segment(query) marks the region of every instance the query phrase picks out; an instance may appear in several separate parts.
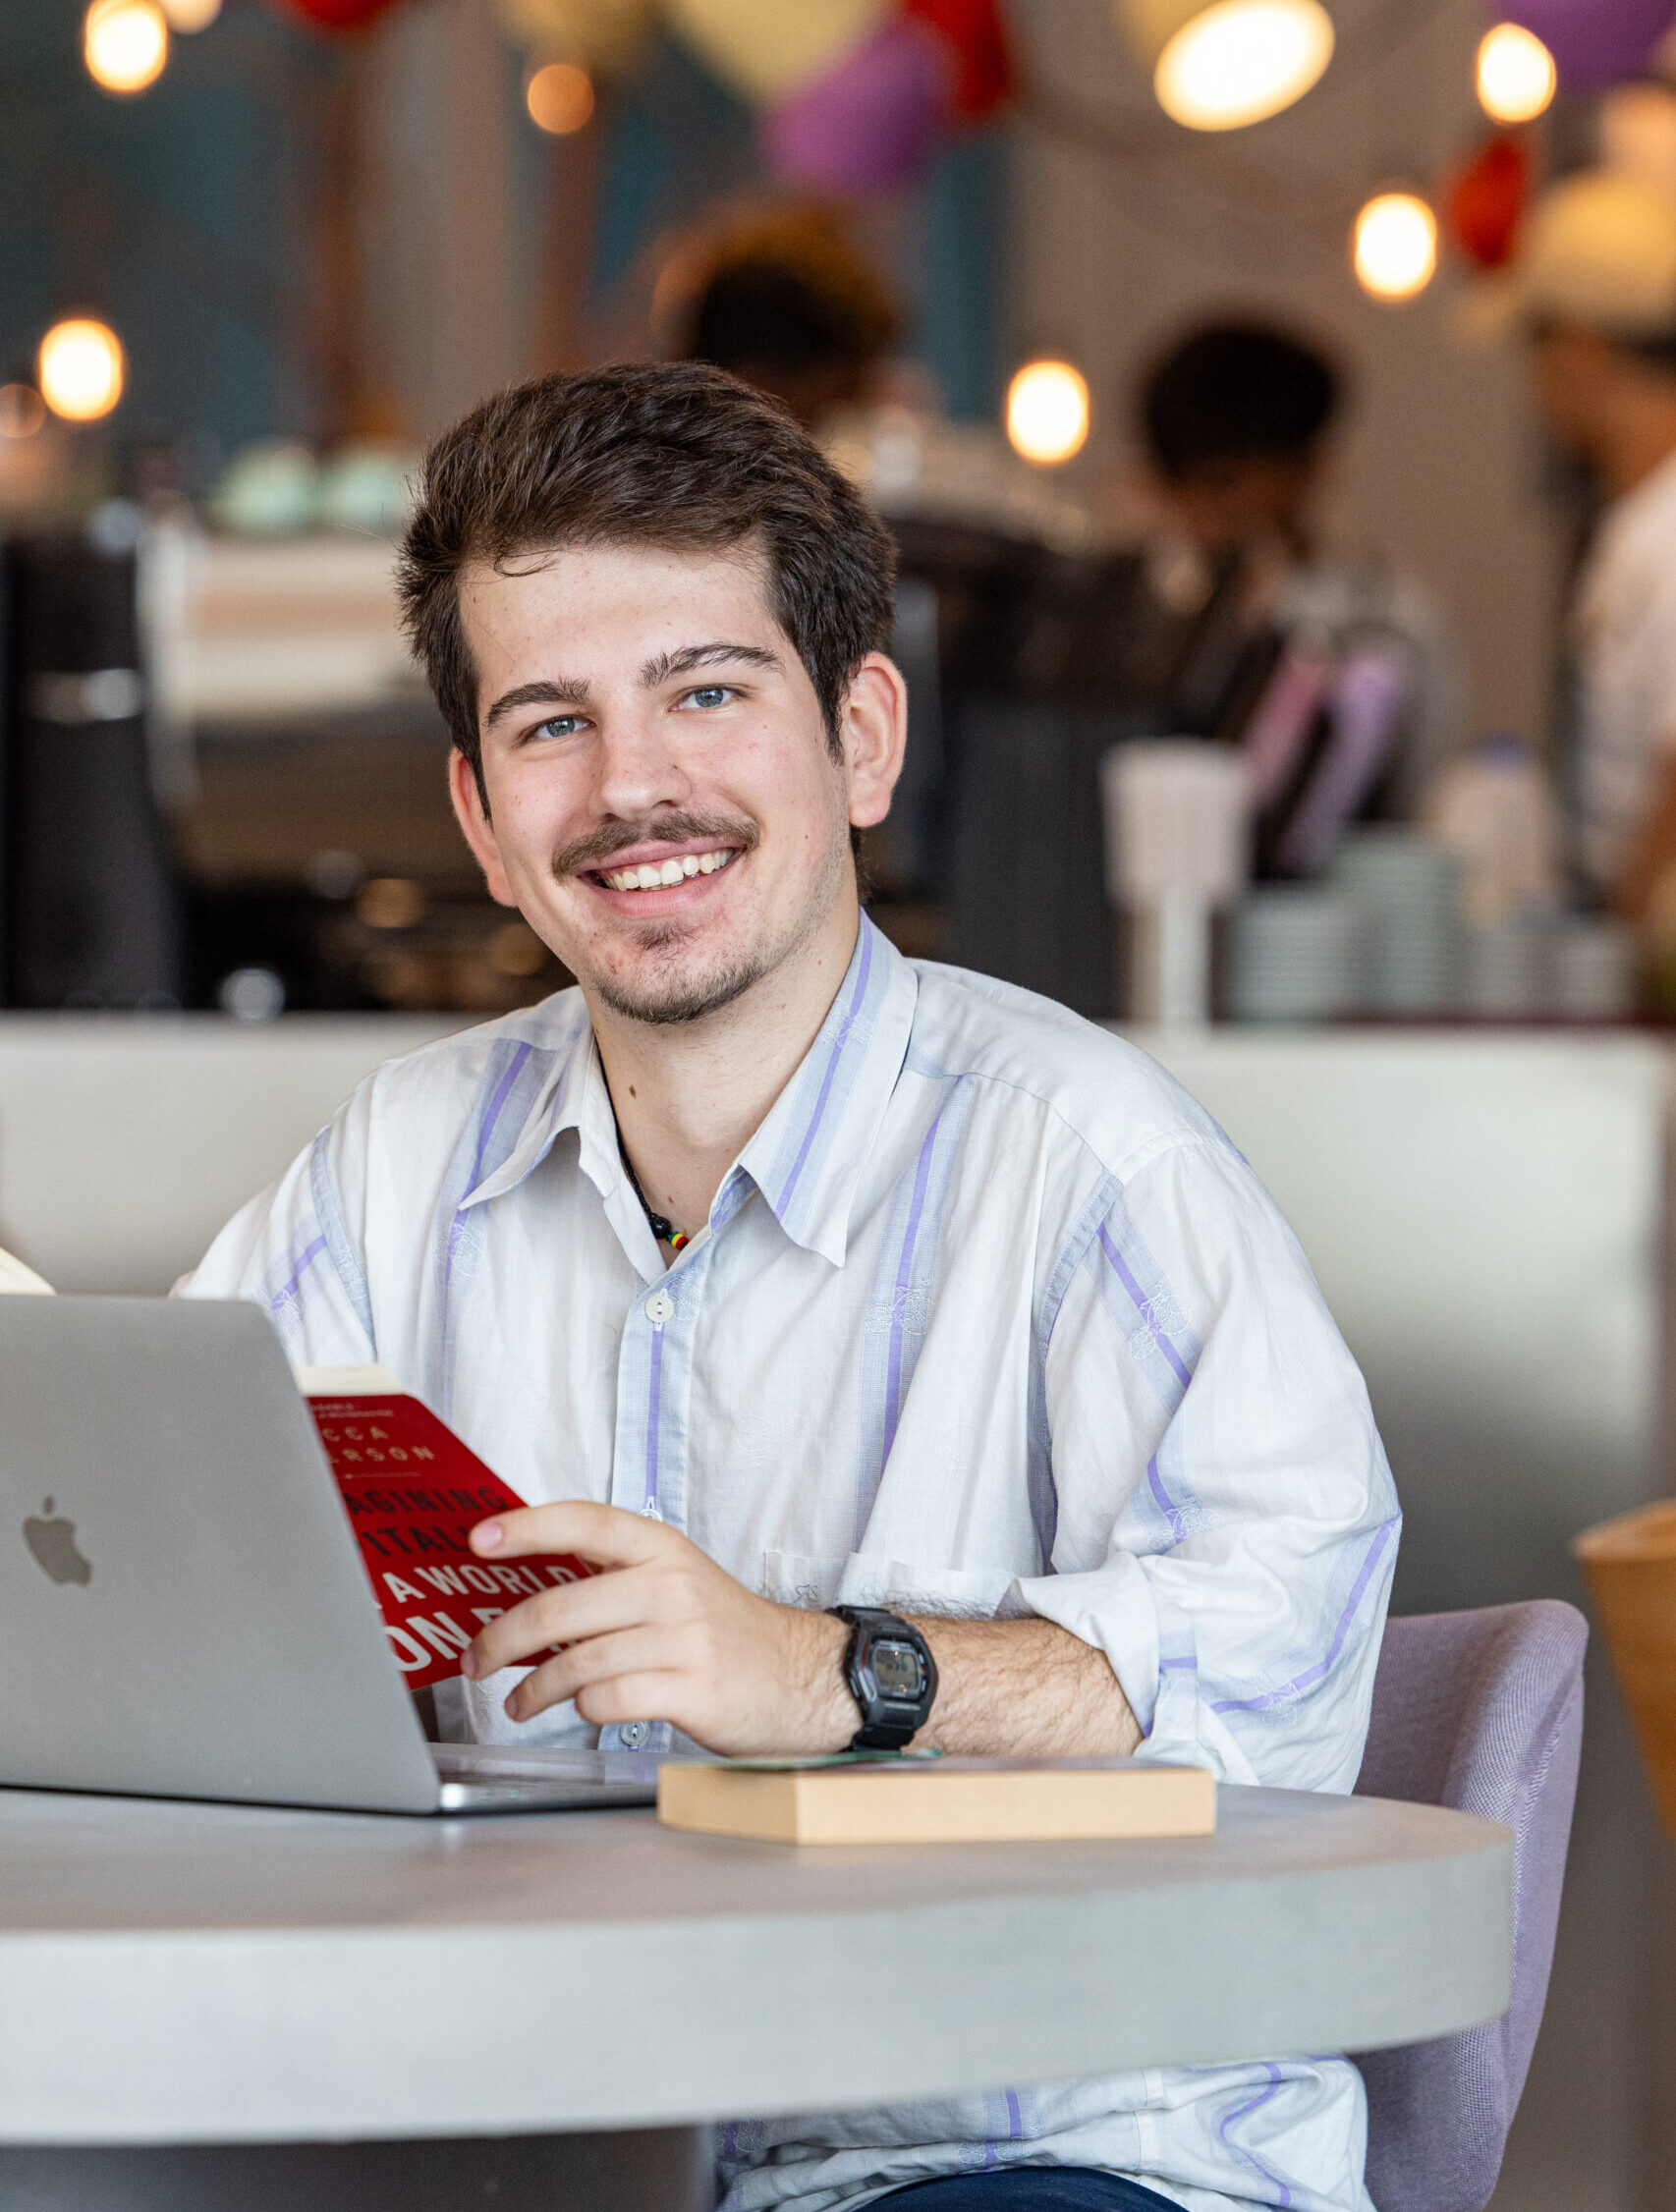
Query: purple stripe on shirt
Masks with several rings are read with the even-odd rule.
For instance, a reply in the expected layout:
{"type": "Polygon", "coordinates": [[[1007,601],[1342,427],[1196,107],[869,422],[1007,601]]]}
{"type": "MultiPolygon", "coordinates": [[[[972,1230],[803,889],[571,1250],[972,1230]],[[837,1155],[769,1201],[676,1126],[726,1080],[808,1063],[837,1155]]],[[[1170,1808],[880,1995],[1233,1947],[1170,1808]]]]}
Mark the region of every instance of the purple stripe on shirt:
{"type": "Polygon", "coordinates": [[[269,1300],[270,1311],[275,1314],[298,1295],[302,1278],[315,1259],[327,1249],[326,1237],[321,1233],[307,1245],[297,1259],[291,1276],[281,1289],[269,1300]]]}
{"type": "Polygon", "coordinates": [[[1260,2108],[1278,2094],[1282,2083],[1279,2069],[1271,2062],[1265,2062],[1268,2084],[1255,2096],[1225,2115],[1217,2124],[1217,2135],[1231,2155],[1248,2165],[1277,2192],[1271,2200],[1282,2212],[1290,2212],[1293,2202],[1291,2190],[1285,2180],[1245,2145],[1230,2141],[1228,2130],[1235,2123],[1260,2108]]]}
{"type": "Polygon", "coordinates": [[[481,1126],[471,1177],[466,1195],[475,1189],[482,1179],[483,1163],[488,1144],[512,1087],[533,1050],[530,1042],[523,1042],[517,1048],[500,1082],[492,1095],[481,1126]]]}
{"type": "Polygon", "coordinates": [[[653,1327],[650,1359],[648,1420],[645,1468],[644,1506],[657,1506],[659,1469],[658,1453],[661,1398],[661,1368],[663,1342],[663,1326],[660,1322],[653,1327]]]}
{"type": "Polygon", "coordinates": [[[1397,1523],[1394,1520],[1384,1522],[1375,1532],[1339,1620],[1325,1658],[1278,1688],[1249,1698],[1215,1701],[1210,1709],[1217,1713],[1263,1710],[1317,1683],[1330,1671],[1342,1648],[1351,1622],[1397,1523]]]}
{"type": "Polygon", "coordinates": [[[1099,1244],[1107,1259],[1136,1307],[1155,1345],[1184,1388],[1192,1382],[1192,1374],[1170,1338],[1157,1324],[1151,1301],[1145,1293],[1102,1223],[1098,1232],[1099,1244]]]}
{"type": "Polygon", "coordinates": [[[776,1213],[783,1213],[807,1163],[824,1114],[849,1035],[866,997],[870,966],[872,935],[870,925],[863,920],[860,968],[851,1001],[830,1051],[813,1112],[795,1162],[779,1195],[775,1208],[776,1213]]]}
{"type": "Polygon", "coordinates": [[[487,1149],[510,1092],[533,1049],[529,1042],[518,1045],[486,1107],[479,1130],[471,1174],[449,1226],[444,1254],[441,1296],[441,1329],[444,1367],[446,1376],[444,1413],[450,1410],[452,1362],[450,1342],[451,1314],[450,1302],[454,1271],[466,1231],[465,1202],[483,1181],[483,1166],[487,1149]]]}
{"type": "Polygon", "coordinates": [[[893,1301],[889,1345],[885,1417],[882,1459],[888,1461],[899,1420],[903,1344],[907,1304],[916,1245],[928,1185],[932,1158],[941,1119],[939,1114],[924,1138],[918,1161],[908,1222],[899,1262],[893,1301]]]}
{"type": "Polygon", "coordinates": [[[1175,1543],[1186,1541],[1187,1532],[1184,1519],[1164,1488],[1158,1469],[1157,1458],[1154,1454],[1147,1463],[1148,1484],[1155,1500],[1168,1520],[1175,1543]]]}

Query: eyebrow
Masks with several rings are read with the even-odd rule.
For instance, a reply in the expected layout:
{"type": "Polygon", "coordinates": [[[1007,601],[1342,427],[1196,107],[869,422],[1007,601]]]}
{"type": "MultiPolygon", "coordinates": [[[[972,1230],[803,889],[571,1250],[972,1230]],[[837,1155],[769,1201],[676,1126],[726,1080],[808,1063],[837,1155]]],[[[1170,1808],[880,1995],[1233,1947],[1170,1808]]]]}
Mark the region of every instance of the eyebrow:
{"type": "Polygon", "coordinates": [[[590,698],[590,687],[586,679],[559,679],[533,681],[511,689],[494,701],[483,716],[483,726],[488,729],[507,716],[526,706],[542,705],[587,706],[590,698]]]}
{"type": "Polygon", "coordinates": [[[768,648],[722,640],[717,640],[659,654],[643,663],[641,672],[641,684],[649,690],[702,667],[725,661],[732,661],[771,670],[779,670],[783,665],[779,655],[768,648]]]}

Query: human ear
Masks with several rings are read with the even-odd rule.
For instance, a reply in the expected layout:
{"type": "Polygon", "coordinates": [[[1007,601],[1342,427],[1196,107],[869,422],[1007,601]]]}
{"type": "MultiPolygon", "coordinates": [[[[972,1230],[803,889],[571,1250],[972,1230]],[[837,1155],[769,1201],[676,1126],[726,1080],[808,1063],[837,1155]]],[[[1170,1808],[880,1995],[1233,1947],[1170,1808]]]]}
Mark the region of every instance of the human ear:
{"type": "Polygon", "coordinates": [[[907,688],[899,668],[882,653],[868,653],[853,679],[844,704],[842,729],[851,824],[862,828],[884,820],[902,768],[907,735],[907,688]]]}
{"type": "Polygon", "coordinates": [[[517,904],[502,866],[496,836],[479,790],[475,771],[458,747],[450,751],[449,788],[455,816],[470,849],[482,869],[491,899],[509,908],[517,904]]]}

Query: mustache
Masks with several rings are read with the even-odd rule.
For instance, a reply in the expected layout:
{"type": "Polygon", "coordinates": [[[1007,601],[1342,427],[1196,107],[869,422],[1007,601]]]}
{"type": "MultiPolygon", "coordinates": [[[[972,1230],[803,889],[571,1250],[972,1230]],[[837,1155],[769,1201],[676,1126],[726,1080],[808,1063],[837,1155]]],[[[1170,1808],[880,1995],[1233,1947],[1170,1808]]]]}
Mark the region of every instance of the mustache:
{"type": "Polygon", "coordinates": [[[551,872],[556,880],[594,868],[617,854],[647,843],[681,844],[709,839],[728,842],[746,853],[754,850],[761,840],[759,827],[748,817],[730,818],[672,809],[633,822],[621,822],[603,827],[557,850],[551,859],[551,872]]]}

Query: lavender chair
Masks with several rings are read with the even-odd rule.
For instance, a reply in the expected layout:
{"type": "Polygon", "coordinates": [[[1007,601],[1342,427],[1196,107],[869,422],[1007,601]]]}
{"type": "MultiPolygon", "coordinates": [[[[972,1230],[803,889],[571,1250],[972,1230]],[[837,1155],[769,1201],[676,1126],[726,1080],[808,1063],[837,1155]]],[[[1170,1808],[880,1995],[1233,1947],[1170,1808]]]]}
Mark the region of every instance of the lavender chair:
{"type": "Polygon", "coordinates": [[[1504,1822],[1514,1835],[1514,1962],[1511,2005],[1501,2019],[1435,2041],[1359,2056],[1369,2097],[1368,2187],[1378,2212],[1484,2212],[1496,2182],[1543,2011],[1553,1950],[1580,1756],[1587,1622],[1569,1604],[1546,1599],[1472,1611],[1392,1618],[1386,1626],[1358,1793],[1447,1806],[1504,1822]]]}

